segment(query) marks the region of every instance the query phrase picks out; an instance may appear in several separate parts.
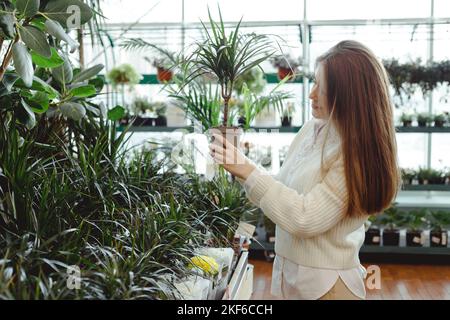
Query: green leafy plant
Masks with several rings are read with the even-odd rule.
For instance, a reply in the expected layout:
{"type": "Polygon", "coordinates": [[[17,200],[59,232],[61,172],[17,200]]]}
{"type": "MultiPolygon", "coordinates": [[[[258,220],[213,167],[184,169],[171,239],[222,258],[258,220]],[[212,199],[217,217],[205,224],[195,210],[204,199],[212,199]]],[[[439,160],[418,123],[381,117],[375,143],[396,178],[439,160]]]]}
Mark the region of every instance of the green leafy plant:
{"type": "Polygon", "coordinates": [[[263,91],[266,86],[267,82],[263,70],[259,67],[255,67],[242,74],[242,76],[237,79],[234,85],[234,89],[238,96],[243,95],[244,85],[254,94],[259,94],[263,91]]]}
{"type": "Polygon", "coordinates": [[[402,214],[398,209],[394,203],[390,208],[384,211],[379,217],[379,223],[386,229],[391,231],[396,229],[402,222],[402,214]]]}
{"type": "Polygon", "coordinates": [[[418,125],[423,127],[429,125],[431,123],[432,119],[431,115],[428,113],[418,113],[417,116],[418,125]]]}
{"type": "Polygon", "coordinates": [[[233,31],[227,34],[219,7],[219,22],[214,21],[208,8],[209,20],[209,28],[202,22],[204,32],[206,40],[197,43],[193,54],[188,60],[188,64],[192,66],[189,74],[183,82],[186,84],[199,77],[204,75],[213,76],[217,81],[221,89],[221,94],[224,104],[222,125],[225,127],[229,125],[228,117],[229,115],[229,103],[236,81],[248,71],[258,66],[264,61],[270,58],[275,52],[269,38],[265,35],[258,35],[254,33],[248,34],[242,34],[240,31],[241,21],[237,24],[233,31]]]}
{"type": "Polygon", "coordinates": [[[128,64],[122,64],[110,70],[107,75],[107,78],[115,88],[119,85],[126,85],[133,86],[139,84],[142,77],[135,69],[132,65],[128,64]]]}
{"type": "Polygon", "coordinates": [[[437,232],[441,232],[447,229],[450,225],[450,214],[449,212],[440,210],[436,211],[432,210],[428,210],[427,215],[427,220],[431,231],[437,232]]]}

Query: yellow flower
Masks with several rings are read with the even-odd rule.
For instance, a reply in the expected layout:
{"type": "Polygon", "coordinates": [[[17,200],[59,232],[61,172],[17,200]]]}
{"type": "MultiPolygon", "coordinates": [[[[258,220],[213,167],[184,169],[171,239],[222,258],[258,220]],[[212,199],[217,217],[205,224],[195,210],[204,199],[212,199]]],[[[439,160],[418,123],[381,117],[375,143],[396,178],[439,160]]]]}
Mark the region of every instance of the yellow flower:
{"type": "Polygon", "coordinates": [[[219,266],[217,262],[214,258],[208,256],[200,255],[199,256],[195,256],[190,259],[192,264],[189,267],[191,268],[196,267],[200,269],[206,273],[213,276],[218,274],[219,270],[219,266]]]}

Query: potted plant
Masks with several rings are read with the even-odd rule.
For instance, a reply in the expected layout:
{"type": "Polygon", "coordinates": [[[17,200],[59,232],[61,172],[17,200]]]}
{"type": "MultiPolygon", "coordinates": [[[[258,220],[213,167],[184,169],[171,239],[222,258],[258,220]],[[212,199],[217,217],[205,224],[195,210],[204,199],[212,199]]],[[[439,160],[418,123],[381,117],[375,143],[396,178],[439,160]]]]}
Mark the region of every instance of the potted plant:
{"type": "Polygon", "coordinates": [[[133,86],[139,84],[142,77],[135,69],[132,65],[128,64],[122,64],[111,69],[107,74],[107,78],[111,84],[115,87],[119,85],[126,85],[133,86]]]}
{"type": "Polygon", "coordinates": [[[162,102],[156,102],[153,106],[157,116],[155,120],[155,126],[163,127],[167,126],[167,119],[166,115],[167,107],[166,103],[162,102]]]}
{"type": "Polygon", "coordinates": [[[281,123],[282,127],[291,127],[292,123],[292,116],[295,110],[294,104],[292,102],[288,102],[284,107],[284,104],[282,108],[281,119],[281,123]]]}
{"type": "Polygon", "coordinates": [[[405,185],[409,185],[413,184],[413,180],[415,179],[417,175],[414,169],[403,169],[403,168],[401,169],[403,184],[405,185]]]}
{"type": "Polygon", "coordinates": [[[286,55],[282,55],[274,57],[271,60],[272,65],[276,68],[278,68],[278,73],[277,73],[279,80],[284,80],[282,79],[288,78],[288,82],[294,80],[298,71],[298,67],[302,64],[301,59],[294,59],[288,54],[286,55]]]}
{"type": "Polygon", "coordinates": [[[400,118],[401,123],[402,121],[403,127],[411,127],[412,125],[413,120],[413,116],[410,114],[406,113],[402,113],[401,117],[400,118]]]}
{"type": "Polygon", "coordinates": [[[429,113],[419,113],[418,115],[417,113],[417,118],[418,126],[421,127],[425,127],[429,126],[432,120],[432,118],[429,113]]]}
{"type": "Polygon", "coordinates": [[[430,178],[432,173],[430,169],[420,167],[417,173],[417,177],[419,182],[419,184],[424,185],[430,184],[430,178]]]}
{"type": "MultiPolygon", "coordinates": [[[[153,60],[152,64],[157,70],[157,78],[160,83],[166,83],[172,80],[173,76],[173,72],[171,68],[171,61],[170,61],[166,58],[157,58],[153,60]]],[[[147,57],[146,59],[148,61],[149,61],[147,57]]]]}
{"type": "Polygon", "coordinates": [[[448,232],[447,228],[450,224],[450,212],[442,211],[428,211],[428,221],[430,228],[430,247],[447,247],[448,241],[448,232]]]}
{"type": "Polygon", "coordinates": [[[248,71],[258,66],[273,55],[274,50],[270,40],[267,36],[253,33],[247,34],[242,34],[240,30],[241,22],[227,35],[221,13],[219,7],[219,14],[220,18],[219,22],[214,21],[208,9],[209,19],[209,27],[202,23],[204,32],[206,39],[196,44],[196,48],[190,59],[184,62],[194,67],[189,68],[190,72],[184,83],[185,85],[198,77],[205,76],[212,80],[213,79],[218,82],[223,103],[223,117],[221,125],[214,128],[220,132],[225,138],[238,147],[242,129],[236,126],[232,126],[229,120],[229,104],[234,88],[236,81],[248,71]]]}
{"type": "Polygon", "coordinates": [[[448,185],[450,184],[450,168],[448,168],[447,170],[446,168],[445,177],[445,184],[448,185]]]}
{"type": "Polygon", "coordinates": [[[371,215],[368,219],[366,224],[366,228],[364,244],[367,245],[377,245],[379,246],[381,242],[381,232],[379,226],[380,215],[371,215]]]}
{"type": "Polygon", "coordinates": [[[447,119],[446,118],[445,114],[438,114],[434,116],[434,126],[437,127],[444,127],[444,123],[445,124],[447,119]]]}
{"type": "Polygon", "coordinates": [[[133,112],[136,117],[135,121],[134,121],[133,125],[138,126],[153,126],[153,121],[156,117],[154,108],[147,98],[140,97],[136,97],[132,104],[132,106],[133,112]]]}
{"type": "Polygon", "coordinates": [[[262,93],[266,86],[267,82],[264,73],[260,67],[255,67],[242,74],[242,76],[237,79],[234,86],[234,90],[239,98],[244,92],[244,83],[248,89],[254,94],[258,94],[262,93]]]}
{"type": "Polygon", "coordinates": [[[384,212],[380,217],[380,225],[383,225],[383,231],[382,236],[383,242],[383,246],[399,246],[400,232],[398,228],[399,218],[399,213],[395,203],[392,207],[384,211],[384,212]]]}
{"type": "Polygon", "coordinates": [[[445,184],[445,179],[446,181],[445,175],[443,171],[434,169],[430,169],[429,183],[435,185],[440,185],[445,184]]]}
{"type": "Polygon", "coordinates": [[[423,246],[424,241],[423,228],[426,221],[425,217],[426,217],[427,212],[424,208],[423,210],[415,210],[407,212],[402,213],[401,218],[401,224],[407,227],[406,234],[406,245],[415,247],[419,246],[423,246]]]}

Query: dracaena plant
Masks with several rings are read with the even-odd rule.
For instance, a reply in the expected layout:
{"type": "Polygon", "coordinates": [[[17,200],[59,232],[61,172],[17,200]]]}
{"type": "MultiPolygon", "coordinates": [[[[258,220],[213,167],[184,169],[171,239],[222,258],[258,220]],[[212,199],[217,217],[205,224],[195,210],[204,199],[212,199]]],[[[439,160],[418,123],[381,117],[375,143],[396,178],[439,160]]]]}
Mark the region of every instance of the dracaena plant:
{"type": "Polygon", "coordinates": [[[196,43],[196,47],[192,55],[187,60],[191,66],[189,75],[185,79],[185,84],[203,75],[215,77],[221,89],[221,96],[223,100],[223,119],[222,126],[229,126],[229,102],[236,82],[243,74],[267,60],[276,52],[271,40],[267,35],[260,35],[253,33],[246,34],[241,32],[241,19],[234,29],[227,33],[219,7],[219,22],[215,21],[212,17],[208,8],[209,20],[209,26],[202,22],[203,29],[205,36],[205,40],[196,43]]]}
{"type": "Polygon", "coordinates": [[[70,27],[79,27],[91,20],[94,14],[90,7],[81,0],[19,0],[13,1],[5,0],[0,3],[0,46],[4,54],[0,59],[0,97],[6,108],[15,113],[16,118],[29,128],[33,127],[36,122],[36,114],[43,114],[50,110],[60,112],[66,117],[74,120],[78,120],[85,116],[87,104],[84,100],[97,94],[101,88],[100,79],[92,80],[104,67],[99,65],[82,70],[74,69],[68,56],[67,47],[72,52],[78,48],[79,44],[69,36],[68,31],[70,27]],[[69,10],[73,5],[79,9],[73,12],[69,10]],[[78,21],[80,25],[72,25],[78,21]]]}

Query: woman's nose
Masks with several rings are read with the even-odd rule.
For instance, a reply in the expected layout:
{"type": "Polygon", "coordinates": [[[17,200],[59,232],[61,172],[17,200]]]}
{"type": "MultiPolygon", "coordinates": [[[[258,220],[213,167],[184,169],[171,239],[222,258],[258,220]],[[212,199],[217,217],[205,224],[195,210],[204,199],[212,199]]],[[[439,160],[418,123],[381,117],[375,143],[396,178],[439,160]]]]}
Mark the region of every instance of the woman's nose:
{"type": "Polygon", "coordinates": [[[313,99],[317,98],[317,87],[318,86],[314,85],[310,92],[309,97],[311,100],[315,100],[313,99]]]}

